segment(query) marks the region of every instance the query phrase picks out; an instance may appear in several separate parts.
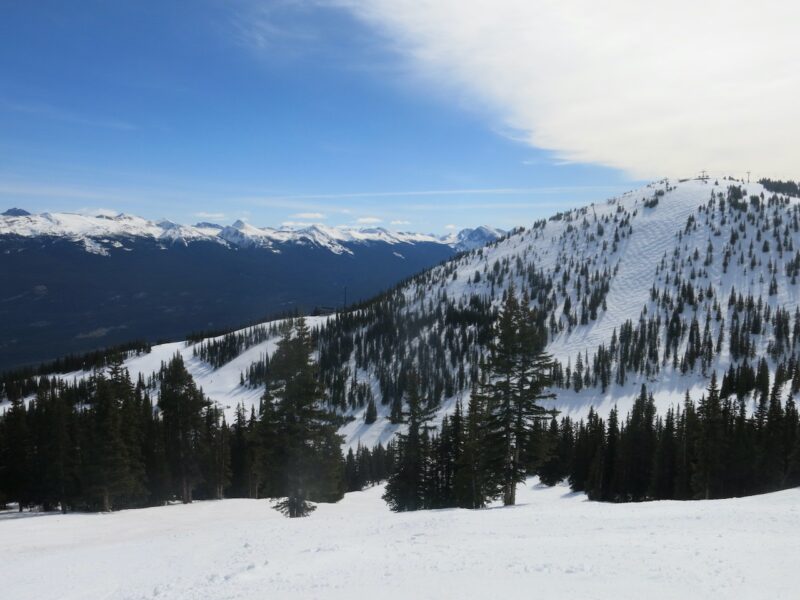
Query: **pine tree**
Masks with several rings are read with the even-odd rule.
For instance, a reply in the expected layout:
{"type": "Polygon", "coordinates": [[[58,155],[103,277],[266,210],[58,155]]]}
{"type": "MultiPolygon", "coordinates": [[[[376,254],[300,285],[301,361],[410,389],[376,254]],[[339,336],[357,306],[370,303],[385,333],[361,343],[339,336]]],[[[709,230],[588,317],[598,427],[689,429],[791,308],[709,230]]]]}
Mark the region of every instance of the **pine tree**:
{"type": "Polygon", "coordinates": [[[365,423],[370,424],[374,423],[377,419],[377,411],[375,403],[373,398],[370,398],[365,412],[365,423]]]}
{"type": "Polygon", "coordinates": [[[473,509],[485,507],[488,495],[488,483],[489,477],[485,452],[486,434],[486,421],[485,408],[482,398],[474,391],[470,396],[467,413],[463,420],[462,447],[460,455],[457,460],[453,484],[456,506],[473,509]]]}
{"type": "Polygon", "coordinates": [[[722,465],[724,450],[724,432],[719,394],[716,374],[714,371],[706,395],[701,398],[698,406],[699,428],[697,440],[697,457],[692,478],[692,488],[696,497],[707,499],[719,497],[722,492],[722,465]]]}
{"type": "Polygon", "coordinates": [[[657,443],[655,431],[655,406],[653,396],[647,393],[646,386],[642,385],[640,394],[635,401],[625,426],[624,434],[621,436],[623,460],[622,470],[627,483],[620,492],[626,495],[629,499],[637,501],[645,499],[652,476],[653,459],[657,443]]]}
{"type": "Polygon", "coordinates": [[[95,376],[93,383],[95,388],[93,404],[88,414],[88,450],[84,460],[82,478],[84,482],[84,491],[92,507],[96,506],[104,511],[111,511],[118,498],[128,495],[133,491],[135,484],[128,463],[128,455],[122,433],[122,417],[120,400],[112,383],[101,374],[95,376]]]}
{"type": "Polygon", "coordinates": [[[0,436],[0,452],[2,452],[2,466],[0,485],[5,492],[7,498],[18,503],[20,513],[31,499],[31,471],[30,467],[31,461],[30,436],[27,421],[27,412],[24,402],[19,398],[12,398],[10,407],[4,416],[2,436],[0,436]]]}
{"type": "Polygon", "coordinates": [[[652,477],[648,493],[649,496],[655,499],[672,499],[674,495],[674,489],[677,472],[676,462],[677,458],[676,429],[674,410],[669,408],[658,432],[657,447],[655,453],[652,477]]]}
{"type": "Polygon", "coordinates": [[[286,496],[275,507],[291,518],[307,516],[315,507],[309,503],[314,501],[331,502],[339,501],[344,493],[344,457],[341,451],[341,437],[337,435],[334,416],[323,408],[323,398],[317,375],[317,368],[311,357],[313,349],[311,334],[303,318],[297,320],[294,329],[285,332],[271,361],[271,373],[263,403],[262,421],[266,442],[278,446],[266,449],[275,462],[268,477],[274,479],[271,495],[286,496]]]}
{"type": "Polygon", "coordinates": [[[692,473],[696,458],[696,442],[699,428],[696,409],[687,389],[682,410],[677,419],[677,433],[676,437],[677,455],[674,498],[679,499],[690,499],[692,495],[692,473]]]}
{"type": "Polygon", "coordinates": [[[230,466],[231,472],[230,495],[234,497],[246,498],[250,496],[250,481],[253,476],[254,464],[253,440],[250,434],[248,421],[243,404],[238,404],[236,410],[235,419],[231,427],[230,440],[230,466]]]}
{"type": "Polygon", "coordinates": [[[173,486],[166,452],[164,426],[149,396],[144,393],[141,406],[143,429],[143,459],[145,467],[145,477],[148,494],[148,504],[153,505],[162,505],[171,498],[173,486]]]}
{"type": "Polygon", "coordinates": [[[618,412],[616,406],[610,412],[605,431],[605,435],[596,451],[590,468],[588,481],[586,485],[588,497],[593,500],[614,501],[618,500],[625,489],[625,481],[624,462],[620,454],[621,436],[618,418],[618,412]]]}
{"type": "Polygon", "coordinates": [[[354,453],[352,447],[349,449],[345,459],[345,475],[344,475],[346,491],[351,492],[360,490],[363,486],[363,482],[361,478],[355,453],[354,453]]]}
{"type": "Polygon", "coordinates": [[[426,507],[426,477],[429,458],[426,451],[428,423],[433,414],[419,394],[419,383],[416,373],[410,373],[408,383],[407,410],[404,414],[407,432],[397,435],[395,469],[388,480],[383,498],[393,511],[399,512],[419,510],[426,507]]]}
{"type": "Polygon", "coordinates": [[[210,406],[206,409],[204,417],[205,425],[203,432],[201,466],[201,472],[203,477],[205,497],[213,499],[222,499],[230,481],[230,432],[221,410],[215,406],[210,406]]]}
{"type": "Polygon", "coordinates": [[[176,488],[173,492],[185,503],[191,503],[195,486],[202,481],[200,466],[200,458],[202,453],[204,414],[209,402],[197,387],[187,370],[180,355],[176,354],[166,367],[161,384],[159,400],[159,407],[162,413],[165,439],[165,454],[171,473],[171,478],[176,488]]]}
{"type": "Polygon", "coordinates": [[[515,504],[516,486],[527,476],[523,452],[535,421],[545,419],[550,414],[536,402],[542,399],[554,397],[543,390],[549,385],[550,359],[542,350],[542,342],[527,307],[520,307],[512,287],[507,293],[505,304],[496,324],[494,340],[492,344],[487,376],[482,381],[477,393],[487,405],[487,450],[491,476],[490,484],[492,496],[501,496],[505,505],[515,504]]]}
{"type": "Polygon", "coordinates": [[[544,485],[554,486],[566,477],[569,469],[568,462],[569,458],[568,453],[570,448],[565,448],[565,443],[571,440],[571,432],[563,431],[565,427],[569,427],[568,422],[560,428],[557,419],[553,416],[546,431],[538,432],[535,437],[539,437],[541,441],[538,445],[537,455],[537,464],[534,470],[544,485]]]}
{"type": "Polygon", "coordinates": [[[77,494],[76,484],[78,475],[75,468],[75,450],[72,432],[73,426],[73,414],[60,393],[39,393],[35,408],[41,411],[41,419],[38,425],[39,440],[37,444],[39,469],[36,478],[39,483],[39,499],[45,511],[57,506],[65,513],[77,494]]]}
{"type": "Polygon", "coordinates": [[[782,475],[779,487],[786,488],[792,484],[791,475],[793,453],[798,443],[798,437],[800,437],[800,417],[793,396],[790,394],[786,402],[781,439],[781,453],[780,460],[782,467],[782,475]]]}

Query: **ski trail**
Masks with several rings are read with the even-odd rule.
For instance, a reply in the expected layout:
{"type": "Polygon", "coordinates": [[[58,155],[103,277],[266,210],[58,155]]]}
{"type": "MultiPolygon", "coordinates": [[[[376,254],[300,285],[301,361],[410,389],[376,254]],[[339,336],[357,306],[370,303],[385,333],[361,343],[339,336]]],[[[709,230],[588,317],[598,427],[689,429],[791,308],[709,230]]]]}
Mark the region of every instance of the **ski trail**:
{"type": "Polygon", "coordinates": [[[618,272],[612,279],[606,299],[607,310],[599,313],[597,321],[586,326],[577,328],[570,334],[559,336],[549,345],[549,351],[557,356],[572,357],[587,350],[592,354],[600,344],[609,342],[614,328],[618,331],[620,326],[629,319],[636,319],[648,301],[657,263],[665,253],[671,252],[674,247],[676,233],[681,230],[689,215],[696,211],[696,200],[678,188],[666,194],[655,208],[649,209],[630,201],[623,203],[630,212],[637,211],[636,216],[631,218],[632,233],[621,245],[617,253],[625,258],[619,262],[618,272]]]}

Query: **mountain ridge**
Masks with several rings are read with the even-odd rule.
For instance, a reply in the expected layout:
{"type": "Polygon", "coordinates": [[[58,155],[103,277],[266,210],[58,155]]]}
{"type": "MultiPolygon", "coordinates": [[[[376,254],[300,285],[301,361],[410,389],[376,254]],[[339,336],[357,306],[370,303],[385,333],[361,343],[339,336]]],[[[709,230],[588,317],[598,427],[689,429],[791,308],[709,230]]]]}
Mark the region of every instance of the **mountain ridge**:
{"type": "Polygon", "coordinates": [[[13,215],[0,217],[0,269],[4,280],[0,296],[0,370],[139,340],[149,342],[182,337],[193,331],[225,329],[278,314],[333,310],[345,304],[365,299],[469,247],[488,241],[501,232],[487,228],[471,235],[472,229],[446,239],[422,234],[400,234],[379,228],[335,228],[317,224],[299,230],[259,228],[240,221],[226,227],[210,223],[187,226],[166,220],[151,221],[127,214],[80,215],[68,213],[21,214],[17,210],[13,215]]]}
{"type": "Polygon", "coordinates": [[[211,242],[233,247],[259,247],[279,251],[282,245],[294,243],[316,245],[338,254],[351,253],[346,244],[379,242],[391,244],[416,243],[436,243],[450,246],[457,251],[468,250],[505,235],[503,230],[485,226],[463,229],[456,233],[442,236],[410,232],[393,231],[380,227],[329,226],[316,223],[301,227],[257,227],[241,219],[228,226],[210,222],[201,222],[194,225],[184,225],[163,219],[154,221],[123,213],[88,215],[64,212],[32,214],[22,209],[11,208],[0,215],[0,237],[16,236],[26,238],[44,237],[61,238],[83,243],[87,251],[102,254],[121,239],[145,238],[168,244],[188,244],[198,242],[211,242]]]}

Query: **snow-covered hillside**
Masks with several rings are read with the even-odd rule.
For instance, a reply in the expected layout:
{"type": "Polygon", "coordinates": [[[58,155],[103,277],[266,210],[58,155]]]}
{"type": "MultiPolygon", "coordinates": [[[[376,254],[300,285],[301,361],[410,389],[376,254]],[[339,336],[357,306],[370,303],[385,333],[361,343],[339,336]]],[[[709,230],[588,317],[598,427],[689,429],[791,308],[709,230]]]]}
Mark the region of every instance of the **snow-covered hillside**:
{"type": "Polygon", "coordinates": [[[264,500],[226,500],[97,514],[0,514],[0,577],[4,597],[16,600],[82,600],[88,598],[113,598],[121,600],[252,599],[453,598],[507,598],[533,594],[544,598],[653,599],[738,598],[780,600],[796,598],[796,560],[800,552],[800,489],[755,497],[700,502],[596,503],[561,486],[543,488],[532,480],[518,489],[519,506],[469,511],[458,509],[395,514],[381,501],[382,486],[349,494],[339,504],[321,505],[309,519],[285,519],[264,500]]]}
{"type": "Polygon", "coordinates": [[[20,209],[9,209],[0,216],[0,237],[40,238],[60,238],[82,243],[88,252],[106,255],[111,248],[125,247],[125,241],[140,238],[158,241],[166,245],[179,244],[184,245],[199,241],[212,242],[231,247],[258,247],[280,252],[282,245],[309,245],[326,249],[336,254],[351,254],[350,244],[379,243],[393,244],[433,243],[447,245],[459,251],[472,249],[500,237],[504,232],[488,227],[462,230],[456,234],[446,236],[392,231],[382,228],[333,227],[319,224],[296,228],[257,227],[241,220],[227,226],[206,222],[190,225],[182,225],[167,220],[153,221],[127,214],[105,214],[91,215],[67,213],[52,213],[32,214],[20,209]]]}
{"type": "MultiPolygon", "coordinates": [[[[624,415],[645,383],[661,411],[680,402],[687,390],[697,399],[715,370],[720,377],[732,367],[754,368],[763,357],[773,375],[780,369],[785,387],[799,383],[795,351],[800,341],[800,321],[796,313],[800,292],[800,207],[798,199],[774,195],[758,184],[727,180],[660,181],[610,200],[563,213],[514,231],[490,245],[470,251],[426,272],[354,312],[310,320],[319,333],[319,355],[325,384],[332,406],[353,419],[341,429],[348,446],[386,442],[398,428],[389,418],[392,403],[402,398],[404,377],[411,368],[421,371],[423,392],[440,406],[440,415],[452,410],[457,399],[467,400],[480,358],[486,351],[487,324],[510,286],[530,297],[530,307],[548,335],[547,349],[556,360],[554,375],[555,406],[568,416],[583,417],[592,405],[604,414],[616,404],[624,415]],[[365,406],[373,398],[380,418],[373,424],[364,423],[365,406]]],[[[239,403],[249,410],[261,395],[259,382],[248,377],[274,349],[274,337],[246,347],[238,356],[212,367],[197,351],[215,340],[155,346],[150,354],[126,361],[133,377],[150,377],[175,351],[183,353],[187,366],[207,394],[232,414],[239,403]]]]}

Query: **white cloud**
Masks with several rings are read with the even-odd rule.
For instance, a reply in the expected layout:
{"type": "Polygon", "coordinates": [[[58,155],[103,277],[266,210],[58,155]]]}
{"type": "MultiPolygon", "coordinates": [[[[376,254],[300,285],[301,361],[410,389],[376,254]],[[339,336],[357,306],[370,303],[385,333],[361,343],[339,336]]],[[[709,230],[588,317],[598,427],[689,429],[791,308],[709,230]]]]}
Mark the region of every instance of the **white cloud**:
{"type": "Polygon", "coordinates": [[[456,225],[452,224],[447,224],[446,226],[445,224],[445,229],[450,230],[455,230],[459,228],[456,225]]]}
{"type": "Polygon", "coordinates": [[[339,4],[387,34],[393,46],[410,59],[428,84],[470,93],[470,106],[486,106],[497,116],[497,128],[510,127],[531,146],[552,150],[559,159],[621,168],[633,176],[690,175],[702,169],[740,174],[748,169],[760,175],[797,176],[800,163],[800,78],[798,74],[800,2],[771,0],[753,3],[678,0],[657,3],[632,0],[593,0],[464,2],[460,0],[338,0],[339,4]]]}
{"type": "Polygon", "coordinates": [[[390,225],[410,225],[411,223],[410,221],[406,220],[392,220],[390,225]]]}
{"type": "Polygon", "coordinates": [[[355,220],[359,224],[374,224],[381,223],[382,219],[375,217],[362,217],[355,220]]]}
{"type": "Polygon", "coordinates": [[[216,212],[204,212],[202,211],[194,213],[195,217],[203,219],[211,219],[220,220],[226,217],[226,213],[216,212]]]}
{"type": "Polygon", "coordinates": [[[87,216],[94,216],[113,217],[120,214],[120,211],[115,209],[102,207],[82,207],[74,211],[75,213],[87,216]]]}
{"type": "Polygon", "coordinates": [[[299,213],[291,214],[290,218],[296,219],[315,220],[324,220],[328,217],[322,213],[318,212],[301,212],[299,213]]]}

